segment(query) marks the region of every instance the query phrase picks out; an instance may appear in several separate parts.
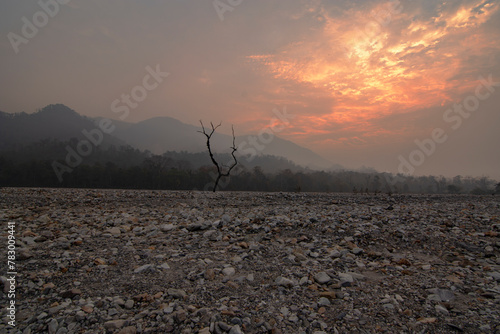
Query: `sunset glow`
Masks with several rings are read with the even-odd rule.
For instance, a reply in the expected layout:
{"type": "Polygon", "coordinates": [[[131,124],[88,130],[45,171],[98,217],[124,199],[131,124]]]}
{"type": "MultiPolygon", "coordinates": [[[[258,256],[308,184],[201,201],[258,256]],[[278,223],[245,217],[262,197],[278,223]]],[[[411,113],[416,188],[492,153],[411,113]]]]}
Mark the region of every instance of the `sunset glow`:
{"type": "Polygon", "coordinates": [[[60,6],[54,15],[46,14],[40,4],[56,1],[39,1],[5,1],[0,4],[0,30],[4,37],[0,41],[0,111],[32,113],[48,104],[61,103],[85,116],[104,117],[135,123],[158,117],[170,117],[191,125],[198,125],[200,119],[223,124],[218,131],[230,135],[232,124],[238,136],[254,136],[274,122],[274,109],[285,110],[294,117],[276,136],[313,151],[334,163],[353,168],[364,166],[396,172],[401,156],[409,157],[417,142],[431,137],[434,129],[443,129],[448,139],[415,173],[452,175],[470,173],[500,176],[500,156],[498,152],[500,112],[500,0],[282,0],[206,1],[190,0],[157,2],[108,0],[72,1],[60,6]],[[155,90],[141,89],[146,66],[170,73],[155,90]],[[117,100],[130,111],[124,120],[114,110],[112,103],[117,100]],[[459,109],[464,100],[470,103],[469,110],[459,109]],[[33,19],[43,20],[46,15],[47,20],[31,27],[33,19]],[[134,91],[136,104],[126,104],[134,91]],[[487,98],[478,99],[475,94],[478,89],[487,98]]]}
{"type": "MultiPolygon", "coordinates": [[[[317,91],[331,96],[332,104],[329,112],[322,115],[301,117],[313,132],[321,133],[334,124],[355,125],[367,132],[374,131],[370,121],[387,115],[405,113],[420,109],[453,102],[478,82],[473,72],[457,81],[453,77],[469,70],[467,62],[472,55],[484,54],[484,50],[489,48],[498,50],[498,43],[492,43],[480,28],[498,9],[500,4],[481,0],[456,9],[450,9],[443,3],[437,17],[422,19],[403,6],[395,7],[394,3],[386,2],[367,8],[362,11],[353,10],[341,18],[331,16],[326,10],[318,9],[325,24],[315,33],[288,45],[273,54],[247,56],[250,61],[262,63],[274,78],[297,83],[305,83],[313,85],[317,91]]],[[[339,142],[345,141],[339,137],[339,142]]]]}

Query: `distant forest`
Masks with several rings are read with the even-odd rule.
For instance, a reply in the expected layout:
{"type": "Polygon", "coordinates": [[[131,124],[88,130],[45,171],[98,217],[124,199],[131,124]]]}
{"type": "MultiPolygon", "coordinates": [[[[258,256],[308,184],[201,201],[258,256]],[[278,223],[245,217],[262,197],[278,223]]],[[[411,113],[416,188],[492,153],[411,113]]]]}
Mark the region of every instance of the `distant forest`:
{"type": "MultiPolygon", "coordinates": [[[[48,187],[146,189],[185,190],[210,190],[217,175],[207,153],[167,152],[162,155],[156,155],[125,146],[119,147],[94,147],[94,151],[82,160],[81,164],[62,174],[62,182],[58,179],[53,165],[55,161],[61,166],[66,164],[66,145],[75,147],[77,138],[65,142],[54,140],[45,140],[35,143],[16,146],[8,150],[0,152],[0,187],[48,187]]],[[[414,176],[396,175],[368,170],[353,171],[349,170],[315,171],[300,167],[281,157],[269,156],[250,157],[240,156],[238,166],[233,171],[230,177],[221,181],[219,190],[226,191],[340,192],[385,193],[414,193],[455,194],[462,193],[483,195],[496,193],[500,195],[500,183],[486,177],[457,176],[452,178],[446,178],[442,176],[414,176]]],[[[217,154],[216,159],[222,163],[230,160],[229,154],[217,154]]]]}

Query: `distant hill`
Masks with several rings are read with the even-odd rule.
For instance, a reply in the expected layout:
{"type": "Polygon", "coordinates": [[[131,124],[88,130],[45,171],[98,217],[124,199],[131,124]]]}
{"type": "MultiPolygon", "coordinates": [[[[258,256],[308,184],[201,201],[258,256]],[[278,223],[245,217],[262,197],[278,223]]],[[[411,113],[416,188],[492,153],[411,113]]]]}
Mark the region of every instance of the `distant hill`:
{"type": "MultiPolygon", "coordinates": [[[[32,114],[22,113],[12,114],[0,112],[0,150],[7,150],[16,145],[24,145],[46,139],[52,139],[66,142],[72,138],[83,139],[82,129],[90,130],[95,129],[100,118],[94,119],[82,116],[73,110],[62,104],[46,105],[46,107],[32,114]]],[[[201,127],[183,123],[171,117],[157,117],[136,123],[129,123],[121,121],[113,120],[113,124],[116,128],[112,133],[104,135],[102,147],[129,145],[140,150],[147,150],[155,154],[162,154],[168,151],[184,151],[194,153],[206,151],[205,138],[203,134],[199,133],[201,127]]],[[[236,146],[243,144],[239,153],[247,156],[251,153],[251,159],[254,154],[261,155],[271,155],[285,158],[298,165],[315,169],[330,169],[333,164],[312,151],[287,140],[275,136],[269,144],[259,146],[257,150],[252,146],[249,136],[236,136],[236,146]]],[[[211,144],[215,152],[222,153],[227,152],[232,142],[231,136],[217,132],[213,135],[211,144]]]]}
{"type": "MultiPolygon", "coordinates": [[[[82,130],[90,131],[96,128],[94,120],[80,115],[73,110],[61,104],[49,105],[38,111],[32,114],[22,113],[11,114],[0,111],[0,150],[4,150],[9,149],[16,145],[22,145],[36,142],[46,139],[54,139],[62,141],[66,141],[72,138],[83,139],[82,130]]],[[[112,145],[118,146],[126,144],[115,137],[105,134],[102,146],[104,147],[112,145]]]]}
{"type": "MultiPolygon", "coordinates": [[[[201,127],[183,123],[173,118],[167,117],[157,117],[134,124],[123,122],[114,122],[117,128],[112,134],[122,140],[137,148],[150,151],[157,154],[161,154],[167,151],[173,151],[202,152],[206,151],[205,136],[200,133],[201,127]]],[[[309,149],[300,146],[290,141],[275,136],[273,140],[260,151],[251,145],[248,136],[236,136],[236,146],[246,142],[241,153],[249,152],[258,153],[258,155],[271,155],[285,158],[299,165],[315,169],[328,169],[335,165],[331,162],[323,158],[309,149]]],[[[227,135],[216,132],[213,136],[211,144],[214,150],[219,153],[226,152],[232,144],[232,137],[227,135]]],[[[204,126],[210,126],[208,123],[204,126]]]]}

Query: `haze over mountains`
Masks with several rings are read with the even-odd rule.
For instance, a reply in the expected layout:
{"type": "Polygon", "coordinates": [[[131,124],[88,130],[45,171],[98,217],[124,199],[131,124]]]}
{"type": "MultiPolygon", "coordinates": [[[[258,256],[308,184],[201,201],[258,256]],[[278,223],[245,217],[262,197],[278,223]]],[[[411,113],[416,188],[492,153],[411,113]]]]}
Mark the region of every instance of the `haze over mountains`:
{"type": "MultiPolygon", "coordinates": [[[[64,141],[72,138],[86,139],[82,131],[89,131],[98,128],[97,124],[101,118],[94,119],[82,116],[65,105],[58,104],[47,106],[36,113],[30,114],[23,113],[13,114],[0,112],[0,150],[4,150],[19,144],[26,144],[50,138],[64,141]]],[[[140,150],[148,150],[155,154],[162,154],[168,151],[206,152],[206,144],[204,135],[200,133],[201,127],[183,123],[171,117],[156,117],[137,123],[129,123],[121,121],[112,120],[113,131],[108,134],[103,134],[102,147],[129,145],[140,150]]],[[[274,135],[259,136],[255,135],[236,136],[236,144],[239,148],[240,154],[252,156],[259,155],[272,155],[285,158],[299,165],[315,169],[341,168],[310,150],[287,140],[282,139],[274,135]]],[[[233,142],[231,136],[216,132],[211,140],[214,151],[222,153],[227,151],[233,142]]],[[[210,120],[206,120],[204,125],[209,127],[210,120]]]]}

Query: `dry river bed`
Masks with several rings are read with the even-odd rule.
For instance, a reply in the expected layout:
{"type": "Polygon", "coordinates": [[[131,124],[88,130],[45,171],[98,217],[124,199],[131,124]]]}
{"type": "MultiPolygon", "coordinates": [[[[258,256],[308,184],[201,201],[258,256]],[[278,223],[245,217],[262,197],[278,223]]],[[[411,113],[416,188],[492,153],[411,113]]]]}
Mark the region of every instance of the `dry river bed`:
{"type": "Polygon", "coordinates": [[[2,188],[0,192],[0,237],[2,268],[0,273],[1,333],[121,333],[231,333],[500,333],[500,197],[459,195],[368,195],[356,194],[203,192],[73,189],[2,188]],[[12,287],[8,266],[8,237],[15,235],[15,299],[8,297],[12,287]],[[15,301],[15,327],[9,326],[9,302],[15,301]],[[14,226],[13,235],[8,226],[14,226]]]}

